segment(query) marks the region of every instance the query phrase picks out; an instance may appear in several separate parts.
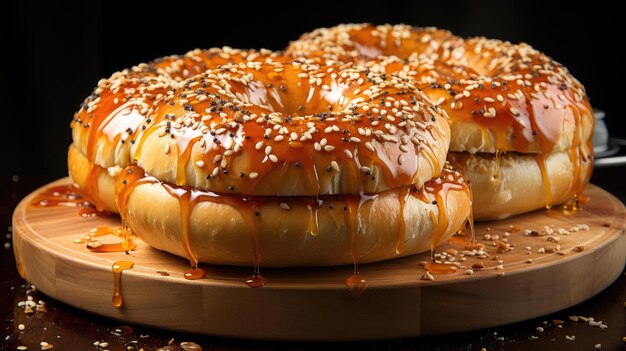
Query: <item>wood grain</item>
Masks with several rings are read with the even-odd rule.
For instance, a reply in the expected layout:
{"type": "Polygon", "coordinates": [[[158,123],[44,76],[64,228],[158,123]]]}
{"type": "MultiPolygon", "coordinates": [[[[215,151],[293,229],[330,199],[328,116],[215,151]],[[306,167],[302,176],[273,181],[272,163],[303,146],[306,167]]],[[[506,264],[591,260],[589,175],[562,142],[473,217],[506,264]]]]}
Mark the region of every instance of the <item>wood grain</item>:
{"type": "MultiPolygon", "coordinates": [[[[360,271],[369,286],[360,298],[350,297],[344,281],[352,272],[352,267],[261,270],[268,280],[265,287],[257,289],[250,288],[243,282],[252,269],[203,265],[207,273],[206,279],[191,281],[183,278],[183,273],[188,267],[187,261],[151,248],[137,239],[138,248],[130,253],[93,253],[73,241],[98,225],[119,226],[119,217],[80,218],[76,208],[59,207],[39,208],[30,206],[34,193],[25,198],[16,209],[13,216],[14,248],[25,277],[45,293],[61,301],[96,314],[128,322],[175,330],[241,338],[285,340],[341,340],[398,338],[473,330],[510,323],[558,311],[585,300],[601,291],[617,278],[623,269],[626,258],[626,209],[619,199],[591,184],[585,193],[592,199],[580,212],[567,212],[560,208],[540,211],[502,221],[477,224],[476,234],[490,257],[482,260],[468,256],[456,273],[435,275],[435,281],[420,280],[425,271],[420,263],[429,259],[429,253],[363,266],[360,271]],[[559,238],[560,253],[538,253],[539,248],[556,246],[544,236],[525,235],[524,229],[541,230],[546,226],[567,229],[577,224],[587,224],[591,230],[552,235],[559,238]],[[120,260],[133,260],[135,268],[122,272],[123,309],[112,306],[113,283],[112,264],[120,260]],[[508,241],[515,249],[498,254],[494,241],[483,239],[485,234],[503,237],[509,231],[508,241]],[[474,275],[462,274],[476,262],[484,263],[486,269],[474,269],[474,275]],[[495,270],[501,259],[504,270],[495,270]],[[170,276],[163,276],[156,271],[168,272],[170,276]],[[581,253],[574,249],[583,246],[581,253]]],[[[458,245],[450,243],[438,248],[438,252],[450,249],[463,250],[458,245]]],[[[116,242],[119,237],[102,237],[103,242],[116,242]]],[[[49,185],[65,184],[70,181],[65,178],[49,185]]]]}

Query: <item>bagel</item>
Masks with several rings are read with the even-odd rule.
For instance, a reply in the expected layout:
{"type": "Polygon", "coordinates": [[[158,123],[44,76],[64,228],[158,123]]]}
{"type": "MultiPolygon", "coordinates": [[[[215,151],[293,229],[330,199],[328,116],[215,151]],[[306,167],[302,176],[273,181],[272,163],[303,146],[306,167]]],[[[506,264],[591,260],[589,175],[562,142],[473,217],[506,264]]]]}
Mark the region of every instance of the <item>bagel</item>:
{"type": "MultiPolygon", "coordinates": [[[[501,218],[577,199],[589,180],[593,162],[592,140],[594,123],[593,113],[583,86],[560,64],[526,44],[515,44],[480,37],[465,39],[435,28],[416,28],[404,25],[383,25],[357,24],[318,29],[289,44],[286,53],[294,56],[319,57],[329,60],[352,62],[379,73],[386,73],[409,79],[449,116],[451,131],[450,151],[469,154],[458,167],[468,172],[467,177],[471,183],[489,184],[472,167],[484,163],[485,156],[491,155],[497,165],[502,154],[512,153],[510,160],[521,160],[518,166],[515,162],[510,165],[520,169],[504,174],[506,168],[494,167],[494,179],[509,179],[507,184],[519,190],[523,189],[523,179],[510,176],[528,169],[527,160],[537,160],[532,168],[543,172],[542,190],[533,186],[519,193],[534,199],[544,195],[543,201],[524,202],[520,199],[509,199],[510,203],[495,207],[492,202],[482,202],[500,196],[498,187],[476,187],[485,192],[486,196],[474,196],[475,219],[501,218]],[[558,172],[564,179],[555,180],[545,172],[543,161],[562,154],[569,155],[566,172],[558,172]],[[545,196],[551,192],[550,183],[569,184],[564,196],[545,196]],[[522,182],[518,184],[512,183],[518,179],[522,182]]],[[[452,157],[452,162],[462,158],[452,157]]]]}
{"type": "Polygon", "coordinates": [[[102,82],[76,115],[72,124],[74,142],[68,150],[68,166],[72,181],[102,208],[119,212],[123,223],[123,249],[133,249],[131,231],[153,247],[189,259],[192,269],[184,275],[191,280],[204,276],[198,262],[254,267],[257,280],[259,267],[328,266],[353,263],[358,274],[358,262],[375,262],[434,249],[463,225],[471,207],[469,189],[461,175],[446,163],[450,132],[447,115],[406,79],[326,59],[297,59],[275,53],[212,49],[195,51],[182,57],[172,56],[117,73],[102,82]]]}
{"type": "MultiPolygon", "coordinates": [[[[147,116],[150,108],[181,81],[195,75],[225,63],[234,62],[269,61],[280,58],[279,54],[267,50],[255,51],[237,50],[226,47],[221,49],[193,50],[182,56],[168,56],[115,73],[107,79],[101,79],[91,95],[87,97],[75,114],[71,124],[73,144],[87,159],[94,171],[89,173],[81,187],[81,191],[98,209],[117,212],[117,208],[110,203],[103,202],[99,195],[97,168],[124,167],[131,163],[130,154],[130,147],[134,142],[134,137],[147,116]]],[[[106,191],[112,194],[113,188],[106,191]]]]}
{"type": "Polygon", "coordinates": [[[445,113],[433,106],[425,96],[404,80],[356,69],[349,65],[320,65],[294,61],[287,63],[230,64],[198,75],[180,84],[175,92],[158,101],[142,126],[130,155],[146,172],[162,181],[201,190],[235,194],[292,196],[377,193],[394,188],[411,185],[421,188],[425,182],[439,175],[445,161],[449,139],[449,128],[445,113]]]}
{"type": "Polygon", "coordinates": [[[200,262],[240,266],[269,267],[324,266],[373,262],[414,254],[433,249],[450,238],[464,223],[469,213],[469,191],[461,175],[449,166],[445,167],[441,176],[427,182],[422,189],[407,186],[367,195],[279,196],[251,196],[228,194],[223,195],[165,183],[147,174],[139,166],[131,166],[122,171],[118,181],[117,202],[123,205],[126,224],[143,240],[153,247],[189,259],[193,268],[200,262]]]}

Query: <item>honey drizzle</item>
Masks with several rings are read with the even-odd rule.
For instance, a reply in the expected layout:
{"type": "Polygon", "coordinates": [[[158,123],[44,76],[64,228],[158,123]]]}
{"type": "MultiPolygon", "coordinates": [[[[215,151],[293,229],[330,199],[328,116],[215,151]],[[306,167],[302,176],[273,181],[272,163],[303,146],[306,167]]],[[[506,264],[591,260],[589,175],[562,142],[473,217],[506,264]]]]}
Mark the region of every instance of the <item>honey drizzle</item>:
{"type": "Polygon", "coordinates": [[[552,190],[551,183],[547,168],[547,155],[543,154],[536,154],[535,159],[541,174],[542,181],[544,189],[544,193],[546,204],[546,209],[551,209],[553,202],[552,190]]]}
{"type": "Polygon", "coordinates": [[[141,168],[135,165],[132,165],[125,168],[118,179],[115,187],[116,201],[122,222],[122,248],[126,251],[134,249],[136,247],[134,243],[132,243],[132,230],[128,227],[127,218],[126,207],[129,196],[135,188],[143,184],[153,184],[159,181],[155,178],[146,176],[145,171],[141,168]]]}
{"type": "Polygon", "coordinates": [[[130,261],[117,261],[112,265],[112,269],[114,280],[114,290],[112,300],[113,305],[117,308],[122,308],[124,302],[122,294],[122,288],[121,281],[122,271],[134,268],[134,263],[130,261]]]}
{"type": "Polygon", "coordinates": [[[436,215],[431,209],[430,214],[431,220],[435,225],[431,239],[431,257],[434,257],[435,249],[439,243],[443,234],[447,231],[449,224],[449,220],[446,209],[447,196],[449,191],[468,191],[470,190],[460,184],[443,182],[438,185],[439,189],[434,192],[438,214],[436,215]]]}
{"type": "Polygon", "coordinates": [[[62,185],[47,188],[41,192],[32,200],[31,204],[36,207],[55,207],[60,206],[71,207],[88,206],[88,203],[79,192],[79,189],[73,185],[62,185]]]}
{"type": "Polygon", "coordinates": [[[470,201],[470,207],[468,217],[466,221],[469,226],[470,230],[470,241],[472,245],[476,245],[476,240],[474,223],[473,208],[473,193],[472,189],[471,184],[469,181],[465,181],[468,188],[468,190],[470,201]]]}
{"type": "Polygon", "coordinates": [[[346,229],[348,235],[350,255],[351,255],[353,262],[353,274],[345,280],[349,290],[349,294],[355,297],[359,296],[363,293],[367,286],[367,282],[360,274],[359,263],[358,240],[359,225],[358,218],[362,206],[367,202],[375,199],[379,195],[368,195],[362,194],[358,197],[354,196],[346,196],[344,199],[346,205],[344,209],[345,213],[346,229]]]}
{"type": "Polygon", "coordinates": [[[307,233],[313,236],[318,236],[319,232],[318,211],[320,207],[320,201],[318,197],[312,198],[312,203],[307,206],[309,213],[309,220],[307,228],[307,233]]]}
{"type": "MultiPolygon", "coordinates": [[[[123,247],[123,242],[115,243],[100,243],[96,241],[90,240],[93,238],[108,235],[114,235],[119,237],[123,237],[123,232],[121,228],[113,228],[106,226],[98,226],[98,227],[91,229],[85,238],[89,240],[86,245],[87,249],[88,249],[92,252],[98,253],[109,252],[123,252],[128,250],[123,247]]],[[[136,248],[135,244],[131,242],[131,250],[136,248]]]]}
{"type": "Polygon", "coordinates": [[[35,207],[79,207],[78,215],[84,218],[97,217],[104,217],[112,215],[108,212],[98,210],[88,201],[80,191],[85,189],[79,189],[73,185],[61,185],[47,188],[39,193],[37,195],[30,204],[35,207]]]}
{"type": "Polygon", "coordinates": [[[82,190],[86,199],[94,205],[98,211],[104,211],[104,205],[103,201],[99,198],[99,183],[98,181],[103,168],[99,166],[94,163],[90,163],[90,169],[86,179],[85,186],[82,190]]]}
{"type": "Polygon", "coordinates": [[[166,184],[162,184],[163,187],[169,195],[177,199],[179,204],[180,214],[181,237],[181,241],[184,251],[185,251],[190,262],[191,268],[183,274],[185,278],[191,280],[201,279],[205,276],[205,272],[200,268],[198,266],[198,260],[192,249],[189,236],[189,222],[192,210],[195,205],[198,197],[193,196],[193,191],[180,188],[175,189],[166,184]]]}
{"type": "Polygon", "coordinates": [[[186,170],[186,166],[191,156],[191,152],[192,152],[194,144],[203,138],[200,136],[192,139],[184,145],[184,149],[180,151],[180,146],[179,144],[178,157],[176,179],[176,185],[181,186],[186,183],[187,174],[186,170]]]}
{"type": "Polygon", "coordinates": [[[404,213],[405,205],[411,192],[411,188],[409,186],[402,190],[406,193],[403,194],[402,191],[398,194],[399,205],[400,204],[398,223],[399,227],[398,232],[398,237],[395,251],[396,255],[400,255],[404,251],[406,238],[406,221],[404,217],[404,213]]]}

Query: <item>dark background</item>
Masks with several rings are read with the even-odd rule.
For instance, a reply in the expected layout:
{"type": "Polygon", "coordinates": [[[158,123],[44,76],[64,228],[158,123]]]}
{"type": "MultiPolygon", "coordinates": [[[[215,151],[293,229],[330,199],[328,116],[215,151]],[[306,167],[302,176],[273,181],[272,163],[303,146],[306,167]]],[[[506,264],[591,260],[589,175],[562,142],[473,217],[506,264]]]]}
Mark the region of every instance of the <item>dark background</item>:
{"type": "Polygon", "coordinates": [[[8,12],[5,4],[1,13],[2,53],[4,59],[0,97],[0,146],[5,158],[0,170],[1,177],[38,175],[50,179],[66,175],[65,154],[71,139],[69,125],[72,115],[100,78],[108,76],[117,70],[164,55],[185,52],[196,47],[210,47],[228,45],[233,47],[281,49],[302,33],[321,26],[331,26],[342,22],[405,23],[418,26],[436,26],[449,29],[461,36],[481,35],[518,42],[524,41],[545,52],[564,64],[585,85],[594,106],[605,110],[611,134],[624,135],[621,107],[626,99],[621,89],[625,73],[623,58],[618,52],[625,43],[621,33],[625,18],[614,6],[597,1],[589,1],[583,7],[568,3],[516,1],[417,1],[406,3],[387,1],[361,1],[357,3],[305,1],[281,4],[269,1],[165,1],[143,2],[99,0],[83,4],[70,5],[55,1],[39,4],[9,1],[8,12]]]}

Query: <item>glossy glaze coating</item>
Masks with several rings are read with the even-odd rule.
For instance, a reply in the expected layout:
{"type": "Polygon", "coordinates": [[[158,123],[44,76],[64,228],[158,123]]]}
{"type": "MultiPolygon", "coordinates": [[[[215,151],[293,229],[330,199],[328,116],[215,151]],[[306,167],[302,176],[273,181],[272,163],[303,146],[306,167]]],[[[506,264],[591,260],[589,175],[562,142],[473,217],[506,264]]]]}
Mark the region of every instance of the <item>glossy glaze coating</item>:
{"type": "MultiPolygon", "coordinates": [[[[534,152],[549,152],[558,141],[565,123],[579,126],[576,119],[593,117],[583,86],[560,64],[526,44],[516,44],[479,37],[464,40],[446,31],[433,28],[417,28],[404,25],[392,25],[375,26],[364,24],[360,25],[342,25],[331,28],[322,28],[304,35],[288,47],[287,53],[296,56],[319,56],[341,60],[356,61],[376,70],[409,77],[450,115],[452,122],[469,121],[493,132],[499,139],[494,141],[495,149],[503,151],[534,152]]],[[[465,146],[475,152],[493,152],[479,147],[465,146]]],[[[592,122],[585,120],[580,127],[588,128],[592,122]]],[[[589,129],[579,131],[588,137],[589,129]]],[[[465,151],[457,149],[453,144],[452,151],[465,151]]],[[[587,139],[580,138],[579,144],[587,139]]]]}
{"type": "Polygon", "coordinates": [[[270,61],[279,55],[268,50],[254,51],[237,50],[225,47],[221,49],[193,50],[182,56],[168,56],[115,73],[111,77],[101,80],[91,95],[87,97],[75,115],[71,124],[74,145],[86,157],[93,168],[85,187],[80,191],[101,210],[104,206],[98,195],[97,179],[102,169],[108,169],[109,173],[114,174],[130,163],[129,150],[135,139],[141,125],[148,116],[150,110],[155,103],[163,98],[167,92],[183,80],[212,68],[229,62],[270,61]]]}
{"type": "MultiPolygon", "coordinates": [[[[337,241],[336,245],[344,246],[347,251],[344,255],[351,258],[354,265],[354,274],[359,276],[359,262],[362,255],[358,248],[360,240],[368,240],[372,238],[362,236],[370,229],[366,228],[369,204],[380,196],[396,198],[400,205],[389,209],[389,217],[394,218],[401,223],[414,216],[405,211],[404,205],[409,197],[413,197],[424,204],[432,219],[432,232],[429,236],[431,250],[445,240],[442,235],[451,233],[447,215],[453,214],[455,209],[447,208],[449,191],[460,192],[469,200],[469,189],[460,173],[446,165],[441,176],[428,182],[421,189],[411,186],[393,189],[381,194],[306,196],[279,197],[275,196],[255,196],[235,194],[222,194],[194,189],[161,182],[145,173],[140,167],[133,165],[123,170],[118,180],[118,201],[123,219],[132,215],[127,203],[132,203],[134,190],[146,184],[150,187],[162,187],[166,194],[177,200],[180,218],[176,222],[180,229],[179,233],[168,232],[168,236],[173,235],[180,244],[183,250],[174,250],[188,259],[192,270],[200,270],[199,261],[216,264],[204,254],[204,259],[200,260],[197,254],[198,248],[206,253],[206,247],[199,248],[191,238],[196,237],[199,229],[205,236],[210,234],[223,218],[206,218],[202,223],[201,228],[195,228],[196,234],[190,233],[190,221],[195,208],[210,204],[230,207],[235,210],[245,223],[250,240],[242,241],[242,245],[249,245],[250,258],[232,258],[242,260],[238,265],[246,265],[247,261],[253,268],[253,274],[247,279],[249,285],[259,285],[263,280],[260,271],[267,251],[276,253],[276,249],[264,250],[264,239],[277,235],[284,235],[309,237],[324,236],[336,236],[330,232],[319,233],[310,231],[311,227],[317,227],[317,213],[321,212],[326,220],[332,219],[333,223],[343,234],[336,240],[345,242],[345,246],[337,241]],[[267,214],[277,210],[281,212],[280,216],[289,216],[289,212],[298,209],[305,209],[309,215],[303,215],[301,223],[291,232],[283,234],[271,233],[262,227],[262,223],[267,220],[267,214]]],[[[404,241],[411,236],[406,225],[399,225],[397,234],[391,234],[391,240],[397,239],[395,256],[404,256],[404,241]]],[[[350,286],[366,278],[351,278],[347,282],[350,286]]],[[[281,255],[289,256],[293,254],[288,246],[281,255]]],[[[225,250],[217,242],[213,250],[225,250]]],[[[136,231],[137,235],[142,238],[142,231],[136,231]]]]}
{"type": "Polygon", "coordinates": [[[448,135],[448,125],[444,114],[406,80],[355,68],[351,64],[331,65],[295,61],[288,63],[246,63],[227,65],[196,76],[182,83],[157,104],[143,124],[131,152],[133,159],[151,175],[168,182],[204,190],[251,195],[306,195],[371,193],[412,184],[421,187],[424,182],[438,175],[445,159],[448,135]]]}

